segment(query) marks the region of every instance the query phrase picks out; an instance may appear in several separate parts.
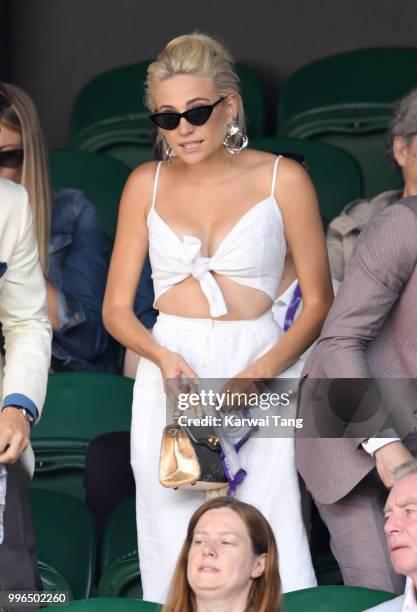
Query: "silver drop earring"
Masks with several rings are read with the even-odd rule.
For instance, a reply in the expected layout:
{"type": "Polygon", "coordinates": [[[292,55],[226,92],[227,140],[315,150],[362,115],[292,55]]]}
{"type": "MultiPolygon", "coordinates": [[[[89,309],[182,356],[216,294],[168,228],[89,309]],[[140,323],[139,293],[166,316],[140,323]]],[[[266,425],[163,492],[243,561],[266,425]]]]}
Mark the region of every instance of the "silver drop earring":
{"type": "Polygon", "coordinates": [[[173,150],[172,149],[163,135],[161,135],[160,138],[160,151],[163,152],[163,160],[166,161],[168,165],[171,165],[172,159],[174,156],[173,150]]]}
{"type": "Polygon", "coordinates": [[[226,136],[223,142],[223,146],[230,155],[234,155],[238,153],[242,150],[247,147],[248,143],[248,139],[247,135],[237,123],[234,119],[232,123],[227,126],[226,132],[226,136]],[[232,142],[238,143],[233,145],[232,142]]]}
{"type": "Polygon", "coordinates": [[[168,165],[171,165],[173,154],[172,148],[168,145],[167,146],[165,150],[165,160],[167,161],[168,165]]]}

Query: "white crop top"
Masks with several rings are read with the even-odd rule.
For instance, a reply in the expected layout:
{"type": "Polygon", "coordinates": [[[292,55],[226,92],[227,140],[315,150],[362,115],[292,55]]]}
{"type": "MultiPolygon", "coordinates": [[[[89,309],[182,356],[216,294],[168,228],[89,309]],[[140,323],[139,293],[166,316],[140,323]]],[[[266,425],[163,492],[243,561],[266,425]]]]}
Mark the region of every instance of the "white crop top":
{"type": "Polygon", "coordinates": [[[276,159],[273,172],[271,192],[269,196],[251,207],[235,224],[223,239],[212,257],[201,256],[201,240],[193,235],[184,235],[181,239],[159,215],[155,207],[158,180],[162,161],[158,164],[155,176],[152,204],[147,220],[149,231],[149,254],[151,263],[155,297],[154,306],[160,297],[173,286],[192,276],[198,280],[202,290],[209,303],[211,317],[215,318],[227,314],[227,308],[222,292],[213,275],[212,271],[227,277],[240,284],[263,291],[274,301],[276,297],[283,271],[286,252],[286,242],[284,234],[282,216],[274,195],[277,170],[281,156],[276,159]]]}

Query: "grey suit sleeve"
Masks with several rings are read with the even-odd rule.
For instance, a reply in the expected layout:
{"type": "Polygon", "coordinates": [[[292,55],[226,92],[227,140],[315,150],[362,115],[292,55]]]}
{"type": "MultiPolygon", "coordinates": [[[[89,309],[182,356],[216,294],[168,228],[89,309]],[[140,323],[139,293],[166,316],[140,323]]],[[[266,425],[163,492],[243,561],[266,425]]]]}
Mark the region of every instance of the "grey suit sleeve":
{"type": "Polygon", "coordinates": [[[366,350],[368,345],[378,334],[405,287],[417,263],[417,215],[409,208],[401,204],[393,204],[371,221],[361,233],[351,260],[346,270],[345,279],[340,288],[325,324],[320,338],[317,344],[315,358],[320,361],[320,368],[326,378],[366,378],[370,376],[366,358],[366,350]]]}

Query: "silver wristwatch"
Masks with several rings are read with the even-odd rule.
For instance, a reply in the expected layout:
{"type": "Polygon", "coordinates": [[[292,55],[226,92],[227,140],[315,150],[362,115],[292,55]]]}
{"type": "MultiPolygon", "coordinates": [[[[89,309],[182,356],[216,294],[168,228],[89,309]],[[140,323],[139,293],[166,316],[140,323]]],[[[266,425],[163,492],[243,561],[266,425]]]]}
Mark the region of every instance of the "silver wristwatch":
{"type": "Polygon", "coordinates": [[[18,410],[21,411],[30,425],[34,425],[33,424],[35,420],[31,412],[25,408],[20,406],[8,405],[9,406],[5,406],[5,408],[13,408],[18,410]]]}

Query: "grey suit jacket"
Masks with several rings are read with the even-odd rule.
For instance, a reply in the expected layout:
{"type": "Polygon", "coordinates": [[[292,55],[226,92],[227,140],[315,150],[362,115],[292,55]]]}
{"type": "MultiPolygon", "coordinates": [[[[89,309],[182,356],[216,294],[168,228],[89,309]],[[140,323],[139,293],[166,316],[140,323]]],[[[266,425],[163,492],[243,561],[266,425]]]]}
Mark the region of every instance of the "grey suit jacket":
{"type": "MultiPolygon", "coordinates": [[[[309,385],[312,379],[357,378],[389,378],[394,379],[417,378],[417,197],[403,199],[391,205],[371,221],[361,233],[341,286],[324,325],[321,335],[304,369],[309,385]]],[[[298,469],[314,497],[322,503],[332,503],[342,498],[374,467],[374,460],[360,447],[360,443],[366,436],[355,438],[297,438],[296,443],[296,461],[298,469]]],[[[401,400],[392,415],[392,426],[402,435],[417,429],[417,406],[401,400]]],[[[300,392],[300,415],[308,420],[311,410],[311,394],[300,392]]]]}

